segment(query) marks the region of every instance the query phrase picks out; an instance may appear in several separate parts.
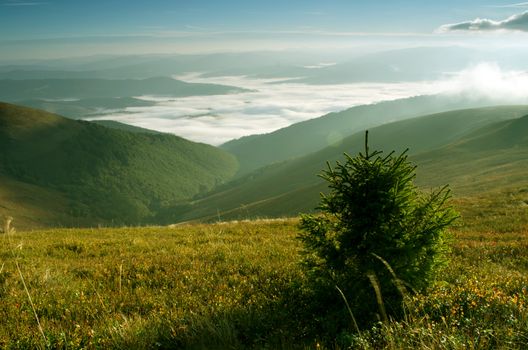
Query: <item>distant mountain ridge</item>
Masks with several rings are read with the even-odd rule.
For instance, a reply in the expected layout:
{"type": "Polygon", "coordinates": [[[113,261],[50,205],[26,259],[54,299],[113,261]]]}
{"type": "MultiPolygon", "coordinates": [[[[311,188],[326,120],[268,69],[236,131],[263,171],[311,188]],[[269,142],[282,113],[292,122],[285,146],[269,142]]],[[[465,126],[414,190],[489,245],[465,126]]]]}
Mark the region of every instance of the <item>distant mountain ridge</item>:
{"type": "Polygon", "coordinates": [[[60,100],[42,99],[32,99],[16,101],[16,104],[36,109],[44,110],[53,113],[73,119],[81,119],[95,115],[99,115],[109,113],[118,110],[122,111],[130,107],[151,107],[156,105],[156,102],[130,97],[108,97],[106,98],[92,98],[58,101],[60,100]]]}
{"type": "MultiPolygon", "coordinates": [[[[210,221],[264,217],[296,216],[300,212],[313,211],[319,201],[319,193],[327,191],[327,185],[318,176],[328,160],[331,164],[343,158],[343,151],[353,155],[362,150],[364,129],[344,138],[339,144],[325,147],[309,154],[271,164],[234,179],[238,164],[233,156],[212,146],[194,143],[171,135],[145,132],[141,129],[125,130],[129,126],[111,125],[114,129],[88,122],[70,120],[38,110],[0,103],[0,213],[15,216],[25,227],[46,226],[89,226],[115,224],[170,223],[193,220],[210,221]]],[[[412,160],[418,164],[417,184],[425,188],[451,183],[456,195],[467,195],[514,186],[528,186],[528,106],[498,106],[457,110],[401,120],[370,128],[370,149],[400,152],[409,147],[412,160]]]]}
{"type": "Polygon", "coordinates": [[[334,52],[322,50],[267,52],[222,53],[179,55],[147,55],[99,57],[20,63],[0,66],[0,79],[43,79],[58,78],[65,79],[88,78],[113,79],[142,79],[158,76],[171,77],[199,71],[205,77],[232,76],[246,76],[252,78],[265,78],[291,80],[299,83],[316,84],[338,84],[364,82],[388,82],[419,81],[437,79],[447,72],[459,71],[479,62],[496,62],[505,68],[517,70],[524,69],[524,63],[528,58],[524,50],[510,50],[509,54],[489,50],[443,45],[436,47],[425,47],[421,46],[374,52],[334,52]]]}
{"type": "Polygon", "coordinates": [[[39,79],[17,80],[0,80],[0,100],[9,101],[17,101],[29,99],[83,99],[106,98],[116,98],[146,95],[156,95],[177,97],[222,94],[247,91],[236,87],[212,84],[189,83],[166,77],[153,77],[155,78],[114,80],[102,79],[39,79]]]}
{"type": "Polygon", "coordinates": [[[150,96],[174,98],[194,96],[203,96],[238,93],[250,91],[245,89],[232,86],[213,84],[189,83],[168,77],[155,77],[143,79],[123,79],[119,80],[78,78],[79,79],[36,79],[14,80],[0,80],[0,100],[28,107],[44,110],[74,119],[82,119],[96,115],[98,116],[117,111],[124,111],[131,107],[151,107],[158,104],[152,100],[137,98],[143,96],[150,96]]]}

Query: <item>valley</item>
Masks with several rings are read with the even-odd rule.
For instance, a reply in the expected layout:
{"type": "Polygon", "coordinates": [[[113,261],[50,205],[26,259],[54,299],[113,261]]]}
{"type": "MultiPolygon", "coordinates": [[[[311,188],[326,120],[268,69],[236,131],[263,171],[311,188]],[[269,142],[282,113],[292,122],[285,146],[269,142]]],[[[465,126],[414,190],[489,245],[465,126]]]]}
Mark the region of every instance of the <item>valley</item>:
{"type": "Polygon", "coordinates": [[[456,198],[463,198],[480,193],[525,186],[526,144],[523,140],[524,116],[528,114],[528,107],[522,105],[461,109],[456,108],[485,103],[444,96],[424,96],[358,107],[296,124],[269,134],[248,137],[226,143],[219,149],[186,141],[173,136],[113,122],[99,122],[101,127],[82,121],[72,121],[40,111],[2,104],[2,176],[12,182],[3,188],[6,204],[1,210],[4,215],[19,216],[19,226],[29,228],[25,223],[48,222],[34,227],[119,225],[125,223],[148,224],[170,224],[191,220],[210,221],[282,217],[293,217],[303,212],[312,212],[317,207],[319,193],[327,191],[325,183],[317,175],[330,163],[343,159],[343,151],[353,156],[363,148],[364,129],[371,133],[371,148],[400,153],[408,148],[412,161],[418,165],[417,182],[424,189],[450,184],[456,198]],[[31,210],[23,215],[17,215],[16,208],[26,206],[23,199],[14,200],[12,193],[26,186],[35,186],[55,202],[68,206],[65,210],[33,208],[30,203],[41,200],[39,196],[26,202],[31,210]],[[342,135],[333,144],[328,141],[338,133],[342,135]],[[118,179],[111,174],[126,174],[118,179]]]}

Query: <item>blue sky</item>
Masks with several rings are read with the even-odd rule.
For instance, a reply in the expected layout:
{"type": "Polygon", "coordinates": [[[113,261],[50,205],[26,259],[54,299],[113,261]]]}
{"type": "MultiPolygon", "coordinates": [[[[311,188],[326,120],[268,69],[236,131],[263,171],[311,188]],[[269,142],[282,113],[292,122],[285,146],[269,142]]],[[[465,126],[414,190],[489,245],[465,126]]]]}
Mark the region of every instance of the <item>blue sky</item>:
{"type": "Polygon", "coordinates": [[[189,44],[194,38],[205,47],[211,43],[203,38],[219,41],[235,36],[250,38],[264,35],[273,36],[274,42],[278,42],[283,34],[310,35],[315,32],[332,35],[373,33],[377,35],[407,35],[411,33],[419,35],[430,35],[442,25],[470,21],[476,18],[485,18],[498,21],[528,10],[528,4],[499,0],[480,1],[468,0],[419,1],[415,0],[397,1],[311,0],[270,0],[266,1],[240,0],[184,0],[125,1],[121,0],[92,1],[62,0],[0,0],[0,43],[19,41],[65,38],[159,37],[171,37],[185,41],[189,44]]]}

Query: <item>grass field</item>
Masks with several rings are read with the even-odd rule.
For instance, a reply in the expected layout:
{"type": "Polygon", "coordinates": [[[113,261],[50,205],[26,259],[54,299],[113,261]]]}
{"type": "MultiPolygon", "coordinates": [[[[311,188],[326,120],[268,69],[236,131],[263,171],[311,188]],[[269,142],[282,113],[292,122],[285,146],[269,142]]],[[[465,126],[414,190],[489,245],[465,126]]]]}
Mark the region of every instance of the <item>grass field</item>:
{"type": "Polygon", "coordinates": [[[409,295],[407,299],[407,315],[404,320],[381,323],[358,334],[352,331],[330,336],[326,333],[303,288],[303,272],[298,263],[301,250],[296,219],[166,227],[32,231],[0,236],[0,348],[102,348],[185,348],[189,349],[296,348],[432,349],[523,349],[528,342],[528,208],[519,204],[525,194],[521,190],[460,199],[455,202],[463,217],[453,229],[451,261],[435,285],[424,294],[409,295]]]}

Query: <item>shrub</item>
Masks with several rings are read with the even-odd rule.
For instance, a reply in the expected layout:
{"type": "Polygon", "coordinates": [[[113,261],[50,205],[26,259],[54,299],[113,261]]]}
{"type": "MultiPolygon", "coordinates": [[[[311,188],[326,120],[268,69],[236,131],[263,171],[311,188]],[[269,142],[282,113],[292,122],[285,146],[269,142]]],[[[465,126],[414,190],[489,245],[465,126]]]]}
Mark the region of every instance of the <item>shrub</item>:
{"type": "Polygon", "coordinates": [[[359,316],[362,322],[375,320],[377,316],[383,318],[402,316],[403,285],[420,291],[431,283],[439,266],[445,262],[445,254],[447,250],[445,230],[458,216],[447,203],[451,193],[447,186],[426,194],[418,190],[413,182],[416,167],[408,161],[406,151],[397,157],[393,152],[384,157],[380,151],[368,152],[368,132],[365,138],[365,152],[353,157],[345,154],[346,160],[344,164],[337,162],[335,169],[330,166],[320,176],[328,182],[330,193],[322,196],[318,215],[301,215],[302,232],[300,238],[304,244],[305,256],[304,263],[308,270],[314,289],[326,295],[323,305],[326,310],[332,310],[337,303],[342,312],[345,302],[335,300],[343,295],[350,306],[350,311],[359,316]]]}

